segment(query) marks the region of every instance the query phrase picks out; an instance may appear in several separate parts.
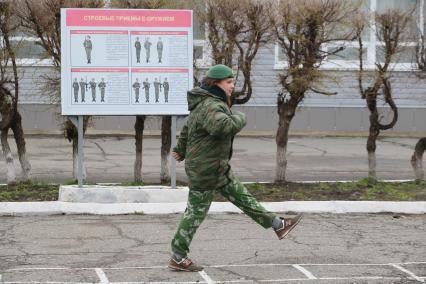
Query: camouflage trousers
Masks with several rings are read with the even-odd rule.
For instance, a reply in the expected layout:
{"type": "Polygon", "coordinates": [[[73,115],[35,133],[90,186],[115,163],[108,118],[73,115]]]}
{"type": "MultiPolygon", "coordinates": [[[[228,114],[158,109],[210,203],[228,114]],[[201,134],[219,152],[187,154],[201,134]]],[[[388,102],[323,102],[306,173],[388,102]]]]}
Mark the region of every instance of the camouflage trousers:
{"type": "MultiPolygon", "coordinates": [[[[189,192],[187,206],[171,244],[172,251],[180,254],[185,255],[189,252],[189,246],[196,231],[203,221],[207,214],[214,196],[215,190],[203,191],[198,191],[194,189],[190,189],[189,192]]],[[[277,216],[273,213],[268,211],[251,195],[240,181],[235,179],[227,185],[217,190],[221,194],[256,222],[265,228],[271,228],[273,219],[277,216]]]]}

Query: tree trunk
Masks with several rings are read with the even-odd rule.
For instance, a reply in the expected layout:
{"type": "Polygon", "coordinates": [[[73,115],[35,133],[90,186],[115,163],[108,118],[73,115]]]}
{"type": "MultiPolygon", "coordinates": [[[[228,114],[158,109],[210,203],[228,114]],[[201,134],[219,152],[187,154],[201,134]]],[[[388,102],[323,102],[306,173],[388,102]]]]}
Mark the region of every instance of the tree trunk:
{"type": "Polygon", "coordinates": [[[368,153],[368,164],[369,168],[368,173],[368,177],[373,179],[377,179],[376,168],[376,158],[375,151],[367,151],[368,153]]]}
{"type": "MultiPolygon", "coordinates": [[[[78,128],[73,124],[71,120],[67,119],[65,120],[64,127],[65,136],[68,140],[68,141],[72,142],[73,167],[73,171],[72,175],[74,179],[78,180],[78,128]]],[[[83,116],[83,136],[84,138],[85,134],[89,121],[91,117],[89,116],[83,116]]],[[[82,172],[83,176],[83,180],[85,180],[87,176],[85,163],[83,161],[83,167],[82,172]]],[[[83,146],[84,148],[84,143],[83,146]]]]}
{"type": "Polygon", "coordinates": [[[371,129],[375,127],[370,127],[370,133],[368,138],[367,143],[368,163],[368,177],[372,178],[373,179],[377,179],[376,168],[376,157],[375,153],[376,147],[376,140],[380,131],[371,129]]]}
{"type": "Polygon", "coordinates": [[[6,129],[1,130],[1,143],[4,156],[6,162],[7,172],[7,184],[11,185],[16,184],[16,176],[13,157],[10,148],[7,138],[8,134],[8,128],[4,128],[6,129]]]}
{"type": "Polygon", "coordinates": [[[291,98],[290,100],[285,102],[280,100],[279,99],[278,103],[279,124],[276,136],[277,151],[276,158],[276,169],[275,182],[280,183],[286,182],[286,178],[287,162],[286,154],[288,141],[288,135],[291,121],[295,114],[298,103],[295,99],[291,98]]]}
{"type": "Polygon", "coordinates": [[[287,146],[281,146],[277,144],[276,164],[276,173],[275,182],[278,183],[284,183],[286,180],[287,160],[286,157],[287,146]]]}
{"type": "Polygon", "coordinates": [[[426,137],[420,139],[417,143],[415,147],[415,150],[412,156],[411,161],[412,166],[415,173],[416,179],[417,183],[418,182],[424,179],[425,174],[423,170],[423,163],[422,161],[424,152],[426,149],[426,137]]]}
{"type": "Polygon", "coordinates": [[[144,125],[146,117],[147,116],[137,115],[134,127],[135,131],[135,139],[136,157],[134,165],[134,182],[142,182],[142,159],[143,143],[143,139],[144,125]]]}
{"type": "Polygon", "coordinates": [[[160,172],[161,183],[166,183],[170,182],[169,163],[168,161],[171,147],[171,116],[163,116],[162,119],[161,137],[162,141],[161,146],[161,174],[160,172]]]}
{"type": "Polygon", "coordinates": [[[17,146],[18,156],[19,158],[22,171],[22,176],[23,180],[29,180],[30,177],[31,165],[27,157],[26,152],[26,144],[24,136],[24,132],[22,126],[22,118],[18,111],[16,111],[15,116],[11,124],[11,128],[14,134],[15,141],[17,146]]]}
{"type": "MultiPolygon", "coordinates": [[[[378,127],[379,120],[379,116],[377,111],[374,107],[375,110],[371,112],[370,117],[370,123],[369,136],[367,140],[367,144],[366,147],[368,155],[368,177],[373,179],[377,179],[376,168],[376,157],[375,153],[376,149],[376,141],[380,131],[378,127]]],[[[370,104],[370,111],[372,110],[370,104]]]]}

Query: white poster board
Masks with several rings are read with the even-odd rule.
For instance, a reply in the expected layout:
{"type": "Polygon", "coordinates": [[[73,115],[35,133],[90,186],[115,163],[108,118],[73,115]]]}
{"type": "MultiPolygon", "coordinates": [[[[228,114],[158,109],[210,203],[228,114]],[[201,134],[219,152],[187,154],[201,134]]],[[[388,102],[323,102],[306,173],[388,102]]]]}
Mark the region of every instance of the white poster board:
{"type": "Polygon", "coordinates": [[[96,9],[61,9],[61,95],[62,115],[184,115],[188,113],[186,94],[193,86],[193,43],[192,10],[96,9]]]}

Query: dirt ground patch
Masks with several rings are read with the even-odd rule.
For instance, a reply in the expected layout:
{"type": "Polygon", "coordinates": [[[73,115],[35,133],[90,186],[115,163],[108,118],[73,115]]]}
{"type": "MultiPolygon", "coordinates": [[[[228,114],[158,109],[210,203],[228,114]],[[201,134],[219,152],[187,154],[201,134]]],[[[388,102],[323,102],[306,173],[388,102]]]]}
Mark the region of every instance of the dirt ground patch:
{"type": "MultiPolygon", "coordinates": [[[[378,182],[367,179],[363,179],[358,181],[345,183],[294,183],[290,182],[283,184],[260,184],[256,183],[252,184],[246,184],[247,189],[254,197],[260,201],[274,202],[281,201],[316,201],[339,200],[348,200],[355,201],[359,200],[396,201],[426,201],[426,182],[417,183],[413,182],[394,183],[382,182],[378,182]]],[[[58,198],[59,188],[59,184],[49,184],[41,182],[32,181],[28,182],[22,182],[15,185],[0,185],[0,202],[49,201],[56,201],[58,198]]],[[[217,192],[213,201],[228,201],[217,192]]],[[[123,186],[139,186],[148,184],[122,183],[123,186]]],[[[185,185],[180,182],[179,185],[185,185]]]]}
{"type": "Polygon", "coordinates": [[[59,189],[59,184],[49,184],[41,182],[30,181],[28,182],[21,182],[14,185],[0,185],[0,201],[5,202],[13,202],[36,201],[55,201],[58,199],[59,189]]]}
{"type": "MultiPolygon", "coordinates": [[[[363,179],[358,181],[345,183],[293,183],[291,182],[283,184],[247,184],[246,186],[249,192],[258,200],[271,202],[276,201],[317,201],[340,200],[348,200],[355,201],[359,200],[396,201],[426,201],[426,182],[419,183],[411,182],[397,183],[377,182],[367,179],[363,179]]],[[[220,194],[216,194],[215,201],[227,201],[220,194]]]]}

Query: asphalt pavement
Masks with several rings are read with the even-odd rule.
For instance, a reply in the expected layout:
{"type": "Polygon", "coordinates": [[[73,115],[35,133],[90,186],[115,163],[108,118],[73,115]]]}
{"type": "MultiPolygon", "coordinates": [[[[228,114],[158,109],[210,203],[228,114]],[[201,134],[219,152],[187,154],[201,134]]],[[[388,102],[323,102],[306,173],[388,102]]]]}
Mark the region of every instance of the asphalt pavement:
{"type": "Polygon", "coordinates": [[[243,214],[210,214],[201,226],[192,243],[190,255],[194,261],[206,267],[202,273],[182,273],[169,271],[166,266],[169,257],[170,241],[176,229],[180,214],[166,215],[79,216],[22,217],[0,217],[0,282],[7,283],[170,283],[372,283],[422,283],[426,278],[426,215],[407,216],[384,214],[354,214],[350,215],[306,214],[300,224],[286,239],[279,241],[271,229],[265,230],[243,214]]]}
{"type": "MultiPolygon", "coordinates": [[[[278,241],[272,230],[265,230],[242,214],[210,214],[201,226],[192,243],[190,257],[206,267],[201,273],[178,273],[169,271],[166,266],[169,256],[169,245],[181,214],[151,215],[130,215],[108,216],[67,215],[22,217],[0,217],[0,283],[34,284],[87,283],[293,283],[331,284],[336,283],[402,283],[424,283],[426,279],[426,215],[364,214],[307,214],[288,239],[278,241]]],[[[293,181],[304,180],[350,180],[367,176],[367,156],[365,150],[365,138],[291,137],[288,149],[288,179],[293,181]]],[[[133,180],[134,140],[128,137],[99,137],[86,140],[85,151],[89,182],[120,182],[133,180]]],[[[63,182],[72,178],[72,147],[64,138],[52,137],[27,137],[28,154],[32,165],[32,178],[50,182],[63,182]]],[[[242,181],[272,181],[274,177],[275,157],[275,143],[273,138],[238,137],[234,143],[233,170],[242,181]]],[[[379,179],[413,179],[410,160],[417,138],[386,138],[379,140],[377,147],[377,171],[379,179]]],[[[143,171],[144,181],[159,182],[160,158],[160,139],[147,137],[144,141],[143,171]]],[[[0,164],[0,182],[5,182],[6,168],[4,162],[0,164]]],[[[178,179],[185,180],[183,162],[177,167],[178,179]]]]}

